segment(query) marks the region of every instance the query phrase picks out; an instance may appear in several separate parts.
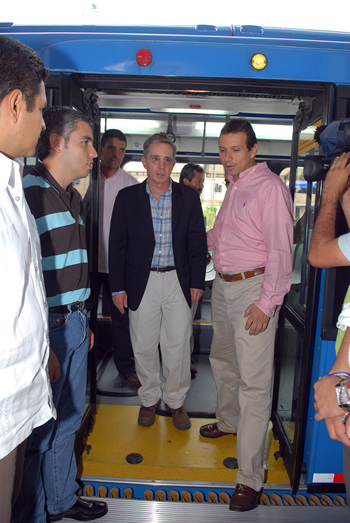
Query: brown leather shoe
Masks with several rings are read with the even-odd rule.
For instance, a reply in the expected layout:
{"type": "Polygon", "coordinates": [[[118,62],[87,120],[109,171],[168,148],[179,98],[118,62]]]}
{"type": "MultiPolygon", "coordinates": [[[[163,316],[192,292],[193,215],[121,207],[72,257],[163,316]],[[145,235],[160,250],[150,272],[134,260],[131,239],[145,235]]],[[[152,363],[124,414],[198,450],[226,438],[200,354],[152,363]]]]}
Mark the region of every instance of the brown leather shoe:
{"type": "Polygon", "coordinates": [[[167,407],[170,409],[173,419],[173,425],[179,430],[189,430],[191,427],[191,422],[187,413],[183,406],[180,407],[176,409],[174,409],[167,407]]]}
{"type": "Polygon", "coordinates": [[[148,427],[153,425],[155,421],[156,417],[156,410],[161,401],[160,399],[155,405],[149,407],[141,406],[139,413],[138,420],[138,424],[145,427],[148,427]]]}
{"type": "Polygon", "coordinates": [[[253,509],[258,506],[260,497],[262,492],[262,488],[260,491],[256,491],[252,488],[242,484],[237,483],[234,491],[231,497],[229,506],[230,510],[239,511],[248,511],[253,509]]]}
{"type": "Polygon", "coordinates": [[[123,375],[124,378],[130,387],[137,388],[141,387],[141,383],[138,378],[137,374],[134,370],[133,372],[123,375]]]}
{"type": "Polygon", "coordinates": [[[208,438],[217,438],[222,436],[229,435],[231,434],[236,435],[236,433],[230,433],[221,431],[218,427],[217,423],[212,423],[214,424],[209,424],[201,426],[200,429],[200,433],[203,437],[208,438]]]}

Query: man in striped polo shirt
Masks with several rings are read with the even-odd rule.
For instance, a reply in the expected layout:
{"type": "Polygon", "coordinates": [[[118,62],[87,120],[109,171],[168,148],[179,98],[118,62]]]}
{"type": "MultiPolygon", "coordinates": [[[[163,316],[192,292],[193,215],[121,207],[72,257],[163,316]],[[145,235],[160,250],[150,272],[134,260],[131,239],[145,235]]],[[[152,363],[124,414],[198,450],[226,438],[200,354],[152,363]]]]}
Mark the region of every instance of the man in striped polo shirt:
{"type": "Polygon", "coordinates": [[[42,264],[49,310],[49,329],[50,345],[59,360],[61,377],[52,385],[54,404],[57,410],[57,421],[51,420],[34,431],[27,442],[22,488],[14,510],[13,523],[25,522],[42,523],[60,520],[64,517],[87,521],[103,516],[108,511],[104,502],[86,502],[74,494],[78,488],[76,481],[77,468],[74,452],[74,439],[84,411],[87,369],[87,353],[92,346],[93,340],[88,325],[85,301],[90,296],[85,230],[81,217],[82,203],[79,193],[73,188],[72,183],[75,179],[87,177],[97,154],[93,146],[91,123],[87,117],[67,107],[51,107],[43,111],[46,130],[42,132],[38,144],[38,163],[22,181],[29,206],[36,220],[42,251],[42,264]]]}

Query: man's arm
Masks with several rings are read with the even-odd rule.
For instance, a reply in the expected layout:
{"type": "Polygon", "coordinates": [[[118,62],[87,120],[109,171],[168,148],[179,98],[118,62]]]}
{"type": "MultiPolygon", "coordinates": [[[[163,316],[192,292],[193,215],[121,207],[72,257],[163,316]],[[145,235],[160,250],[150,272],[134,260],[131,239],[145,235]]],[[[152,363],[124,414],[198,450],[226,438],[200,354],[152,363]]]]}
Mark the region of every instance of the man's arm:
{"type": "MultiPolygon", "coordinates": [[[[320,421],[324,419],[339,416],[344,414],[343,410],[338,406],[335,389],[335,385],[341,380],[338,376],[323,376],[314,384],[315,394],[315,401],[314,408],[318,411],[315,417],[316,420],[320,421]]],[[[350,327],[348,327],[346,331],[339,351],[335,361],[330,371],[330,374],[338,372],[346,372],[350,374],[350,370],[348,358],[350,342],[350,327]]]]}
{"type": "MultiPolygon", "coordinates": [[[[314,385],[315,393],[314,397],[315,401],[314,408],[318,411],[315,416],[316,421],[325,420],[328,432],[331,439],[339,440],[347,446],[350,446],[350,423],[345,424],[341,422],[344,415],[344,412],[338,405],[335,389],[335,385],[341,380],[338,376],[329,376],[322,376],[314,385]]],[[[338,355],[330,371],[330,374],[337,372],[346,372],[350,374],[349,359],[350,335],[350,327],[348,327],[345,333],[338,355]]]]}
{"type": "Polygon", "coordinates": [[[350,265],[350,262],[342,252],[339,247],[337,238],[335,238],[335,225],[336,213],[338,201],[342,202],[341,203],[349,225],[350,219],[350,191],[349,187],[350,165],[346,165],[350,157],[350,153],[344,153],[339,157],[335,158],[333,164],[326,177],[324,190],[320,212],[315,224],[312,236],[308,257],[311,264],[316,267],[323,267],[325,268],[350,265]]]}
{"type": "Polygon", "coordinates": [[[262,210],[262,224],[261,222],[263,240],[267,251],[267,259],[263,281],[259,298],[245,310],[244,316],[247,320],[245,327],[251,335],[257,335],[266,329],[270,319],[275,313],[276,306],[283,303],[284,295],[290,290],[292,272],[291,253],[293,238],[293,206],[288,189],[280,183],[274,183],[265,191],[259,204],[262,210]]]}

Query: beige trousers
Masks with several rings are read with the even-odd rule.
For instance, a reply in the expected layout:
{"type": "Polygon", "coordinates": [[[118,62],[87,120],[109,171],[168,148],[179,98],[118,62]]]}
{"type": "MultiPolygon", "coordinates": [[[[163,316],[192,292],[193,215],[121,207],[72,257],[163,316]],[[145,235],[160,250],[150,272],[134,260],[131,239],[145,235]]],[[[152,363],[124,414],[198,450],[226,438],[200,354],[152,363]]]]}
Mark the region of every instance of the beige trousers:
{"type": "Polygon", "coordinates": [[[270,320],[266,331],[252,337],[245,329],[246,319],[243,315],[248,306],[259,298],[263,275],[236,282],[225,282],[217,274],[213,284],[212,299],[212,323],[214,332],[210,356],[210,361],[218,393],[216,416],[220,430],[227,432],[237,433],[237,457],[239,468],[236,481],[259,491],[262,487],[264,477],[263,464],[263,457],[267,428],[270,417],[275,333],[277,325],[279,308],[270,320]]]}
{"type": "Polygon", "coordinates": [[[0,523],[11,523],[11,518],[12,506],[13,506],[19,494],[22,480],[22,476],[25,450],[25,446],[26,442],[24,441],[19,445],[9,454],[0,460],[0,523]]]}
{"type": "Polygon", "coordinates": [[[160,365],[158,348],[159,343],[162,357],[162,369],[165,382],[162,387],[164,402],[170,407],[174,409],[181,407],[185,400],[191,382],[190,365],[191,310],[186,301],[175,270],[164,273],[150,272],[148,283],[139,307],[136,311],[129,310],[130,328],[130,333],[135,359],[136,372],[142,385],[139,389],[138,394],[142,405],[148,407],[156,404],[161,397],[160,365]]]}

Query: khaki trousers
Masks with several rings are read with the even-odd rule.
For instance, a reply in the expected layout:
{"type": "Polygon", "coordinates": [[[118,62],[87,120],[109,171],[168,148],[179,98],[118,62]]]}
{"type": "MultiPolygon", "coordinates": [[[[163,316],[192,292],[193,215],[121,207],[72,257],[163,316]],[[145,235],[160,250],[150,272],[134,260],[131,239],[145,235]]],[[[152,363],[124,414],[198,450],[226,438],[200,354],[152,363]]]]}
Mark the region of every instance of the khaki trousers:
{"type": "Polygon", "coordinates": [[[136,311],[129,310],[130,330],[130,336],[134,352],[136,372],[142,385],[139,389],[138,394],[142,405],[148,407],[156,404],[161,397],[160,365],[158,347],[160,343],[163,375],[166,381],[162,387],[164,402],[170,407],[174,409],[181,407],[185,400],[191,382],[190,365],[191,310],[186,301],[175,270],[164,273],[150,272],[148,283],[139,307],[136,311]]]}
{"type": "Polygon", "coordinates": [[[270,320],[265,331],[252,337],[245,329],[246,319],[243,315],[248,306],[259,298],[263,275],[236,282],[225,282],[217,274],[213,284],[212,299],[212,323],[214,332],[210,356],[210,361],[218,393],[216,416],[220,430],[227,432],[237,433],[237,457],[239,468],[237,475],[237,483],[242,483],[258,491],[262,488],[264,476],[263,465],[263,457],[267,428],[270,417],[275,333],[277,325],[279,308],[270,320]]]}
{"type": "Polygon", "coordinates": [[[12,506],[14,505],[19,493],[21,485],[26,441],[24,441],[19,445],[9,454],[0,460],[0,523],[11,523],[11,518],[12,506]]]}

